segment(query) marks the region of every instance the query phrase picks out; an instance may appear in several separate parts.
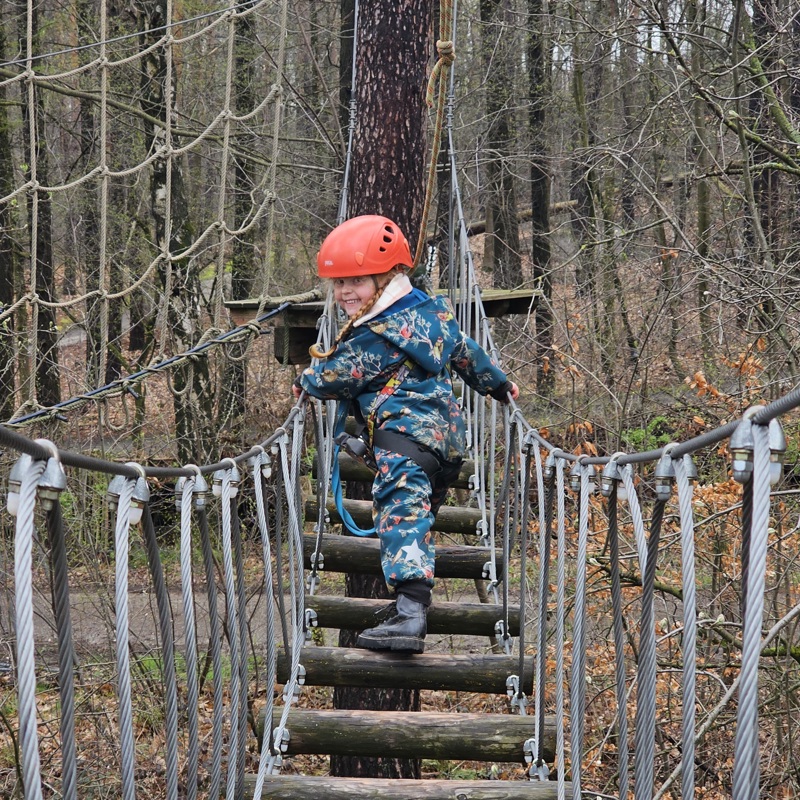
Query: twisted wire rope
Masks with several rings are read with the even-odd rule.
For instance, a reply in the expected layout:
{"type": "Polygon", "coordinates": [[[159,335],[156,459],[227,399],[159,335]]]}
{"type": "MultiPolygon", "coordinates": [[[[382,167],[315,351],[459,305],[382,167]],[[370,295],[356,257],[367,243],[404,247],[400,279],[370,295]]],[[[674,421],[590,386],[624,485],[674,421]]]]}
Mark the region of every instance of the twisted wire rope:
{"type": "Polygon", "coordinates": [[[586,658],[585,648],[586,634],[586,568],[588,548],[589,520],[589,473],[590,467],[584,463],[580,463],[580,485],[578,497],[578,544],[576,556],[574,607],[574,625],[569,699],[570,707],[570,742],[572,785],[572,800],[581,800],[582,760],[584,739],[585,715],[586,658]]]}
{"type": "Polygon", "coordinates": [[[247,699],[248,681],[248,631],[243,551],[240,520],[238,512],[238,504],[235,500],[232,504],[232,543],[235,568],[238,628],[236,632],[239,639],[239,695],[236,705],[238,732],[238,744],[236,786],[236,799],[243,797],[244,785],[246,749],[247,745],[248,707],[247,699]]]}
{"type": "Polygon", "coordinates": [[[744,617],[739,694],[733,777],[733,795],[736,800],[758,800],[760,784],[758,721],[758,667],[760,655],[769,523],[769,439],[766,424],[752,424],[754,442],[752,482],[753,486],[752,525],[746,593],[747,599],[744,617]]]}
{"type": "Polygon", "coordinates": [[[230,718],[228,744],[228,757],[226,783],[226,799],[232,800],[236,797],[237,771],[237,762],[239,751],[239,735],[238,712],[240,700],[240,668],[239,663],[241,658],[238,620],[239,612],[234,571],[234,563],[232,535],[232,465],[222,471],[221,480],[221,521],[222,547],[225,605],[227,613],[227,628],[231,661],[230,676],[230,718]]]}
{"type": "Polygon", "coordinates": [[[216,569],[207,510],[205,505],[198,509],[198,519],[206,585],[206,589],[209,612],[209,642],[211,657],[213,696],[211,763],[209,774],[208,797],[213,798],[220,797],[222,777],[224,710],[224,691],[221,641],[222,635],[218,606],[218,595],[216,583],[216,569]]]}
{"type": "Polygon", "coordinates": [[[637,678],[637,701],[635,721],[634,748],[635,755],[634,792],[635,800],[648,800],[652,797],[654,773],[656,706],[656,637],[653,608],[656,570],[662,520],[666,501],[657,499],[653,508],[649,537],[647,541],[646,565],[641,567],[642,579],[641,605],[637,678]]]}
{"type": "Polygon", "coordinates": [[[682,755],[682,773],[681,790],[683,796],[690,797],[694,795],[695,777],[695,755],[694,740],[695,722],[697,609],[694,538],[694,522],[692,504],[693,489],[688,477],[684,458],[675,459],[674,463],[679,505],[681,532],[682,581],[683,614],[684,622],[682,640],[683,672],[682,696],[683,700],[682,735],[683,746],[682,755]]]}
{"type": "Polygon", "coordinates": [[[25,795],[29,800],[41,800],[42,794],[38,733],[37,729],[36,684],[34,649],[32,551],[34,532],[34,515],[37,483],[45,468],[45,461],[31,461],[21,479],[15,533],[14,569],[15,591],[15,621],[17,641],[17,687],[19,730],[19,740],[22,752],[22,772],[25,795]]]}
{"type": "Polygon", "coordinates": [[[627,796],[629,779],[628,721],[627,714],[627,684],[624,649],[625,645],[620,572],[618,522],[618,509],[617,482],[614,481],[612,490],[607,502],[609,555],[610,563],[613,624],[613,633],[615,657],[615,683],[617,708],[618,764],[618,791],[621,798],[627,796]]]}
{"type": "Polygon", "coordinates": [[[556,604],[556,673],[555,677],[556,701],[556,758],[558,767],[557,776],[557,786],[558,800],[564,800],[566,793],[566,757],[564,716],[565,698],[564,692],[565,674],[564,647],[565,636],[566,576],[566,522],[564,473],[565,459],[556,458],[557,522],[557,581],[556,604]]]}
{"type": "Polygon", "coordinates": [[[47,524],[53,580],[53,607],[57,632],[59,663],[59,691],[61,706],[61,716],[60,727],[62,758],[61,785],[61,795],[64,800],[77,800],[77,763],[74,720],[75,716],[74,668],[75,658],[72,630],[67,553],[61,505],[50,500],[51,507],[47,510],[47,524]]]}
{"type": "Polygon", "coordinates": [[[178,800],[178,698],[171,607],[157,541],[155,528],[148,503],[143,509],[141,525],[144,536],[148,563],[156,599],[162,654],[162,668],[165,698],[165,721],[166,747],[165,762],[166,796],[167,800],[178,800]]]}
{"type": "Polygon", "coordinates": [[[120,759],[122,794],[123,800],[134,800],[136,792],[135,785],[135,745],[134,740],[129,645],[129,606],[128,589],[129,585],[130,515],[131,502],[136,482],[136,478],[125,481],[118,496],[115,526],[115,632],[118,708],[118,722],[120,734],[120,759]]]}
{"type": "Polygon", "coordinates": [[[187,478],[183,484],[180,500],[180,564],[184,625],[184,637],[185,643],[184,654],[186,669],[187,693],[186,707],[187,713],[187,729],[186,733],[187,749],[186,782],[186,796],[188,800],[195,800],[197,793],[197,779],[199,756],[199,729],[198,718],[199,696],[196,631],[194,607],[192,552],[192,512],[194,501],[195,478],[187,478]]]}
{"type": "Polygon", "coordinates": [[[260,798],[262,793],[270,756],[273,752],[273,744],[271,723],[274,705],[273,693],[271,689],[276,683],[277,663],[275,609],[273,598],[273,578],[270,533],[264,497],[264,480],[258,460],[253,460],[253,478],[256,503],[256,514],[259,533],[261,539],[266,600],[266,663],[267,675],[265,684],[268,688],[264,716],[265,721],[254,794],[254,798],[260,798]]]}

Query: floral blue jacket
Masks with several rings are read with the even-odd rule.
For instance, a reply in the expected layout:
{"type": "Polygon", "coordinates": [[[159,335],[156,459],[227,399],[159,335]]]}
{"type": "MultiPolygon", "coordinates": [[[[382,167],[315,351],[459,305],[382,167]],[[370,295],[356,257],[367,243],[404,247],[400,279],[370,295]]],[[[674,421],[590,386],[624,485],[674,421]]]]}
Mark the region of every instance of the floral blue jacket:
{"type": "Polygon", "coordinates": [[[332,399],[357,402],[364,419],[368,419],[381,390],[407,359],[414,364],[400,386],[379,405],[374,426],[401,433],[430,448],[442,459],[451,460],[464,456],[465,430],[460,408],[454,396],[449,368],[453,369],[470,386],[484,395],[501,390],[507,384],[507,376],[478,344],[461,331],[449,300],[443,297],[427,297],[407,308],[401,300],[374,319],[357,328],[327,360],[305,370],[298,381],[308,394],[321,399],[332,399]]]}

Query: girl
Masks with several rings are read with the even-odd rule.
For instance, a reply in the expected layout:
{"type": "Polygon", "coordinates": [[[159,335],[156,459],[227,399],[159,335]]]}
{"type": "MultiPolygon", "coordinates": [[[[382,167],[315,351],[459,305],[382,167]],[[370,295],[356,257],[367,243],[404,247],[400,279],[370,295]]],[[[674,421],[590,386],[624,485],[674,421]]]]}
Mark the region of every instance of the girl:
{"type": "Polygon", "coordinates": [[[296,398],[303,390],[316,398],[349,401],[355,416],[365,422],[367,442],[373,449],[377,472],[373,485],[373,518],[380,541],[382,566],[386,581],[396,591],[396,614],[376,627],[362,632],[356,644],[367,649],[423,652],[427,612],[436,570],[432,524],[450,483],[458,476],[465,449],[465,428],[449,375],[452,368],[474,389],[502,401],[518,398],[518,389],[482,348],[460,330],[449,302],[445,297],[430,297],[412,286],[406,273],[413,263],[407,240],[395,223],[383,216],[367,215],[350,219],[333,230],[324,241],[317,257],[319,277],[333,280],[334,299],[349,317],[330,352],[321,352],[315,345],[309,352],[321,362],[305,370],[293,386],[296,398]]]}

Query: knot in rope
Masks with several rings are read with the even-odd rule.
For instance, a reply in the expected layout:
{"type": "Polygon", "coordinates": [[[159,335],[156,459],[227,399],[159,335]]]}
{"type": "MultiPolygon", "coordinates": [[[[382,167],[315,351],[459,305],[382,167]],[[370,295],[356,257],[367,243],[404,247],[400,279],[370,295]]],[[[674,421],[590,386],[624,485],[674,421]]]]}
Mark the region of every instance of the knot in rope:
{"type": "Polygon", "coordinates": [[[437,40],[436,45],[437,51],[443,63],[449,66],[453,64],[455,60],[455,54],[453,41],[449,40],[437,40]]]}

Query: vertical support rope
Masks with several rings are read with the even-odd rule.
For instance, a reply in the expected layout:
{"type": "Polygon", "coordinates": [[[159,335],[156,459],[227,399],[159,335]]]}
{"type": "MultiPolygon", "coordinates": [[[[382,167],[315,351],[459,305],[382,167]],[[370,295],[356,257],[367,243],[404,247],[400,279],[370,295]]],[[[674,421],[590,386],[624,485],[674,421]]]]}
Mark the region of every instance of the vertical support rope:
{"type": "Polygon", "coordinates": [[[108,211],[108,190],[109,182],[107,154],[108,126],[108,74],[107,41],[108,36],[107,3],[101,1],[100,6],[100,132],[100,155],[99,159],[100,173],[100,194],[99,203],[100,207],[98,261],[98,288],[100,292],[100,323],[99,364],[96,388],[102,387],[106,379],[109,338],[109,308],[108,291],[109,285],[107,269],[108,211]]]}
{"type": "Polygon", "coordinates": [[[19,494],[19,505],[16,519],[14,580],[15,584],[15,621],[17,640],[17,690],[20,746],[22,750],[22,772],[26,800],[41,800],[42,794],[36,700],[36,684],[34,650],[32,551],[34,531],[34,515],[37,483],[45,468],[46,461],[32,461],[22,478],[19,494]]]}
{"type": "Polygon", "coordinates": [[[177,684],[174,654],[174,645],[172,623],[172,614],[153,521],[148,503],[143,507],[142,528],[146,547],[148,563],[155,591],[161,639],[163,676],[165,692],[166,764],[166,800],[178,800],[178,715],[177,684]]]}
{"type": "Polygon", "coordinates": [[[226,800],[234,800],[236,793],[236,784],[239,729],[238,722],[238,708],[240,693],[240,675],[239,660],[241,656],[239,644],[238,607],[237,605],[233,561],[231,506],[232,502],[231,481],[232,467],[222,470],[221,502],[222,532],[222,548],[224,575],[224,588],[226,603],[231,664],[230,691],[230,704],[231,708],[228,749],[228,765],[226,787],[226,800]]]}
{"type": "Polygon", "coordinates": [[[754,459],[751,481],[753,485],[752,530],[749,553],[749,567],[746,591],[745,616],[743,622],[743,638],[733,780],[733,800],[758,800],[760,780],[758,722],[758,669],[761,647],[761,630],[764,602],[765,575],[767,558],[770,492],[769,475],[769,450],[767,426],[753,423],[754,459]]]}
{"type": "MultiPolygon", "coordinates": [[[[419,233],[413,261],[413,270],[416,271],[422,259],[426,237],[428,220],[436,178],[436,173],[444,119],[448,87],[448,75],[455,58],[452,38],[448,40],[438,40],[436,44],[439,57],[431,73],[426,90],[426,103],[430,108],[434,103],[433,97],[438,81],[438,88],[432,150],[429,167],[419,233]]],[[[440,0],[440,36],[453,35],[452,0],[440,0]]]]}
{"type": "Polygon", "coordinates": [[[187,683],[187,743],[186,794],[187,800],[194,800],[197,796],[197,776],[199,756],[198,750],[199,740],[198,710],[199,698],[197,662],[197,650],[193,584],[191,524],[195,478],[190,476],[184,482],[181,496],[180,519],[180,561],[184,624],[186,677],[187,683]]]}
{"type": "Polygon", "coordinates": [[[694,770],[695,752],[694,739],[695,727],[696,651],[697,617],[693,512],[692,505],[692,486],[688,478],[684,457],[674,461],[679,504],[681,531],[683,615],[684,623],[682,640],[683,676],[682,696],[683,704],[682,737],[682,773],[681,792],[684,797],[694,797],[695,774],[694,770]]]}
{"type": "Polygon", "coordinates": [[[130,527],[130,505],[137,479],[128,479],[121,488],[118,500],[115,527],[115,605],[116,613],[115,628],[118,695],[118,719],[120,734],[120,749],[122,796],[123,800],[135,800],[135,748],[133,730],[129,642],[129,606],[128,602],[130,527]]]}
{"type": "Polygon", "coordinates": [[[61,706],[61,719],[60,726],[62,758],[61,793],[62,800],[77,800],[77,765],[74,721],[75,715],[74,684],[73,678],[75,658],[70,609],[70,597],[67,556],[61,505],[57,499],[47,513],[47,527],[49,536],[50,554],[53,576],[53,604],[58,642],[59,662],[59,691],[61,706]]]}
{"type": "Polygon", "coordinates": [[[608,499],[607,509],[609,524],[608,537],[612,591],[613,630],[615,653],[615,659],[618,743],[618,791],[620,799],[627,796],[629,779],[629,763],[627,705],[627,687],[624,649],[625,645],[623,621],[619,555],[617,482],[614,480],[612,491],[608,499]]]}
{"type": "Polygon", "coordinates": [[[235,706],[238,711],[238,744],[236,786],[236,799],[241,800],[244,795],[245,766],[248,722],[248,667],[247,663],[248,645],[245,583],[244,578],[244,563],[240,520],[238,513],[238,505],[235,499],[232,505],[232,540],[236,574],[236,582],[238,625],[238,634],[240,645],[239,678],[239,696],[235,706]]]}
{"type": "Polygon", "coordinates": [[[654,617],[654,587],[661,527],[666,501],[656,500],[653,511],[647,549],[646,566],[640,568],[643,583],[642,587],[637,685],[637,700],[634,741],[635,761],[635,800],[650,800],[653,792],[655,745],[656,683],[656,643],[654,617]]]}
{"type": "Polygon", "coordinates": [[[222,761],[224,712],[224,695],[221,648],[222,635],[219,615],[215,565],[207,511],[204,505],[199,511],[199,525],[209,611],[209,641],[211,652],[213,691],[214,696],[212,715],[212,754],[208,793],[208,798],[216,798],[220,796],[222,761]]]}
{"type": "Polygon", "coordinates": [[[254,458],[253,474],[257,522],[262,545],[266,607],[266,645],[267,675],[265,683],[267,690],[264,717],[265,721],[260,754],[258,772],[253,796],[257,799],[261,798],[270,755],[273,754],[272,722],[274,703],[272,688],[276,684],[277,662],[275,612],[275,604],[273,598],[273,586],[272,557],[270,543],[270,535],[264,499],[264,480],[258,460],[254,458]]]}
{"type": "Polygon", "coordinates": [[[557,784],[558,800],[564,800],[566,791],[565,774],[566,773],[564,715],[564,684],[565,680],[564,653],[566,587],[566,517],[565,506],[564,459],[559,457],[556,461],[557,519],[557,587],[556,610],[556,721],[557,735],[556,754],[558,769],[558,779],[557,784]]]}
{"type": "Polygon", "coordinates": [[[581,800],[582,757],[583,751],[585,718],[586,655],[585,651],[586,629],[586,568],[588,548],[589,514],[589,466],[581,462],[580,467],[580,487],[578,501],[578,547],[576,557],[576,578],[574,604],[574,624],[570,694],[570,715],[572,794],[573,800],[581,800]]]}

